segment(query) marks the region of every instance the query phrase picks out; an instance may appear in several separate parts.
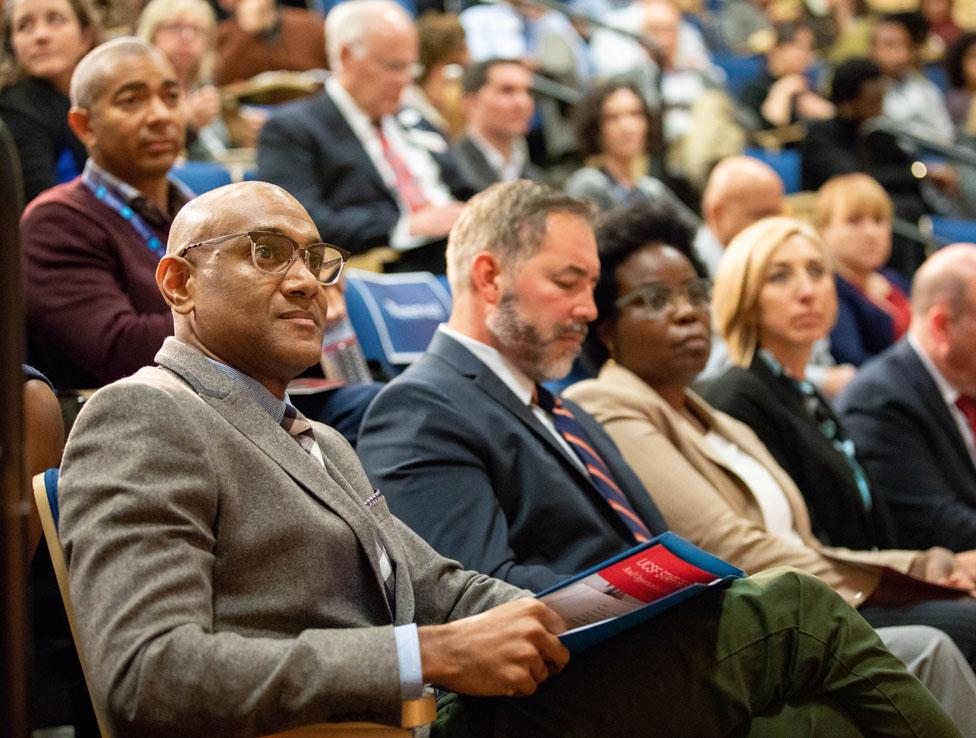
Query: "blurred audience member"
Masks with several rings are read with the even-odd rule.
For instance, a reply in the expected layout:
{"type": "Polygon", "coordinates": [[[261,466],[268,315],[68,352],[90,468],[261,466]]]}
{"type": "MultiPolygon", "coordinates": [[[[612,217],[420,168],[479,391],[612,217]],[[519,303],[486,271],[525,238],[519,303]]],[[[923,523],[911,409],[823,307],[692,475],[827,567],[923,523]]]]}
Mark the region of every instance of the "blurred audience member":
{"type": "Polygon", "coordinates": [[[954,131],[941,90],[918,70],[918,49],[924,41],[927,28],[923,17],[916,13],[887,14],[878,20],[871,33],[871,57],[878,63],[886,83],[883,112],[886,117],[923,137],[943,143],[950,143],[954,138],[954,131]]]}
{"type": "Polygon", "coordinates": [[[744,87],[740,95],[742,103],[753,111],[764,128],[781,127],[808,120],[825,119],[834,116],[834,106],[811,88],[807,73],[814,60],[814,36],[811,27],[798,23],[778,23],[774,26],[775,42],[766,55],[766,68],[759,77],[744,87]]]}
{"type": "Polygon", "coordinates": [[[465,135],[455,144],[452,150],[462,174],[477,192],[497,182],[521,179],[541,180],[542,172],[529,161],[529,153],[525,138],[533,116],[534,104],[530,90],[532,79],[531,73],[521,60],[505,59],[491,59],[472,63],[464,72],[463,87],[467,127],[465,135]]]}
{"type": "MultiPolygon", "coordinates": [[[[851,59],[838,66],[832,80],[831,99],[838,113],[833,119],[810,123],[806,137],[800,144],[802,159],[802,186],[804,190],[817,190],[833,176],[858,172],[866,173],[879,182],[892,199],[896,216],[913,223],[930,209],[923,196],[919,174],[927,179],[940,177],[936,167],[913,166],[915,160],[902,149],[896,137],[876,125],[884,104],[885,84],[880,68],[874,61],[866,59],[851,59]]],[[[924,258],[921,247],[911,243],[897,244],[890,264],[908,279],[924,258]]]]}
{"type": "Polygon", "coordinates": [[[785,195],[782,181],[778,175],[768,164],[752,157],[738,156],[725,159],[712,170],[703,193],[702,212],[704,223],[697,231],[694,243],[696,254],[703,264],[709,277],[713,277],[717,271],[719,261],[727,245],[743,229],[755,222],[769,216],[782,214],[785,207],[785,195]]]}
{"type": "Polygon", "coordinates": [[[911,318],[911,307],[907,294],[908,284],[895,270],[883,268],[891,255],[892,202],[882,187],[867,175],[856,173],[830,179],[818,192],[815,223],[833,259],[838,303],[837,321],[830,333],[830,351],[837,362],[859,366],[905,334],[911,318]]]}
{"type": "Polygon", "coordinates": [[[691,132],[692,119],[691,106],[712,84],[702,70],[679,65],[679,37],[681,13],[671,0],[648,0],[642,4],[644,22],[643,31],[656,45],[658,59],[644,51],[640,58],[630,59],[617,51],[624,44],[619,36],[613,37],[613,43],[608,44],[608,54],[593,58],[602,77],[625,75],[636,80],[652,104],[663,106],[663,134],[665,143],[669,144],[691,132]]]}
{"type": "MultiPolygon", "coordinates": [[[[647,63],[648,56],[645,48],[634,40],[608,29],[594,29],[591,40],[591,54],[595,66],[603,76],[633,69],[647,63]]],[[[712,64],[711,56],[699,26],[682,15],[678,23],[675,65],[687,69],[695,69],[714,79],[720,74],[712,64]]],[[[648,11],[655,0],[636,0],[620,8],[610,11],[601,19],[614,27],[635,34],[648,36],[656,42],[657,23],[654,11],[648,17],[648,11]]]]}
{"type": "Polygon", "coordinates": [[[138,38],[122,37],[97,47],[80,62],[72,78],[69,124],[85,145],[90,157],[81,176],[44,193],[26,209],[21,224],[25,253],[27,333],[30,356],[59,389],[98,387],[150,364],[172,327],[170,312],[155,284],[154,271],[162,256],[172,218],[192,194],[166,175],[184,144],[184,123],[179,82],[171,64],[159,51],[138,38]]]}
{"type": "Polygon", "coordinates": [[[652,200],[665,199],[693,220],[697,218],[664,183],[649,174],[652,158],[661,152],[656,122],[639,90],[629,82],[602,83],[591,89],[576,107],[576,123],[579,151],[587,160],[587,165],[571,175],[565,186],[566,193],[591,201],[599,210],[607,210],[637,198],[652,200]]]}
{"type": "Polygon", "coordinates": [[[77,63],[99,40],[100,29],[97,15],[87,0],[7,0],[3,8],[3,46],[0,58],[0,116],[7,125],[18,150],[24,186],[24,202],[29,202],[42,191],[76,176],[84,165],[85,148],[68,126],[67,118],[70,105],[68,94],[71,75],[77,63]]]}
{"type": "Polygon", "coordinates": [[[757,38],[772,31],[772,23],[766,12],[771,0],[727,0],[722,6],[719,15],[719,25],[724,42],[731,51],[738,55],[748,55],[756,52],[757,38]]]}
{"type": "Polygon", "coordinates": [[[427,12],[417,22],[420,72],[414,83],[406,88],[401,99],[405,109],[400,116],[407,114],[407,108],[418,112],[423,119],[448,139],[453,139],[462,134],[464,127],[464,113],[462,107],[461,76],[470,59],[464,29],[456,15],[449,13],[427,12]]]}
{"type": "Polygon", "coordinates": [[[401,106],[401,95],[416,73],[418,44],[412,20],[393,0],[350,0],[336,6],[326,18],[330,65],[334,72],[322,93],[278,108],[262,128],[258,150],[259,178],[282,186],[302,203],[316,224],[323,239],[359,254],[378,246],[390,246],[401,252],[393,270],[443,272],[445,237],[463,207],[460,200],[471,193],[448,152],[446,140],[432,132],[404,128],[395,116],[401,106]]]}
{"type": "Polygon", "coordinates": [[[897,545],[909,547],[943,545],[960,552],[976,545],[976,331],[976,244],[958,244],[938,251],[916,273],[912,291],[912,317],[909,335],[863,367],[841,398],[838,410],[858,449],[858,456],[874,483],[884,491],[897,524],[897,545]]]}
{"type": "Polygon", "coordinates": [[[230,14],[229,18],[220,22],[217,27],[216,58],[213,73],[214,82],[219,85],[252,77],[262,72],[278,70],[299,71],[324,69],[327,65],[322,17],[312,11],[290,7],[280,7],[275,0],[218,0],[220,7],[230,14]]]}
{"type": "Polygon", "coordinates": [[[589,52],[586,44],[566,17],[560,13],[516,0],[502,0],[496,3],[471,5],[459,15],[464,27],[472,59],[478,61],[493,58],[523,59],[529,66],[565,82],[580,84],[590,76],[589,52]]]}
{"type": "Polygon", "coordinates": [[[976,136],[976,80],[976,32],[967,32],[959,37],[947,50],[945,58],[945,65],[949,87],[947,94],[947,107],[952,121],[956,128],[957,132],[971,138],[976,136]]]}
{"type": "Polygon", "coordinates": [[[229,133],[221,118],[221,100],[219,91],[210,83],[214,54],[215,15],[210,5],[204,0],[151,0],[140,17],[136,34],[163,52],[175,69],[184,98],[184,113],[187,124],[187,148],[191,158],[212,158],[222,156],[230,142],[229,133]]]}
{"type": "Polygon", "coordinates": [[[940,38],[944,46],[948,46],[956,41],[962,33],[962,30],[956,22],[953,16],[953,0],[920,0],[920,10],[926,21],[931,33],[940,38]]]}

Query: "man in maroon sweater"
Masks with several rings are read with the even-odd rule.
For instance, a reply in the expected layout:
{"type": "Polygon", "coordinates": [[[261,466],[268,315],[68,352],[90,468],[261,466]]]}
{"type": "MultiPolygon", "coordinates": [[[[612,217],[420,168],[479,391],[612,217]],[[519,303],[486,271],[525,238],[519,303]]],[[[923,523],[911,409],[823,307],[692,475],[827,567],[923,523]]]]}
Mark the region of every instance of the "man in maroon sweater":
{"type": "Polygon", "coordinates": [[[155,284],[155,267],[164,253],[172,217],[193,194],[166,176],[183,145],[185,128],[176,73],[162,55],[137,38],[119,38],[96,48],[79,63],[72,78],[69,125],[86,147],[89,158],[82,176],[39,195],[28,207],[21,221],[25,258],[28,348],[32,363],[46,373],[58,389],[98,387],[148,365],[173,328],[170,312],[155,284]]]}

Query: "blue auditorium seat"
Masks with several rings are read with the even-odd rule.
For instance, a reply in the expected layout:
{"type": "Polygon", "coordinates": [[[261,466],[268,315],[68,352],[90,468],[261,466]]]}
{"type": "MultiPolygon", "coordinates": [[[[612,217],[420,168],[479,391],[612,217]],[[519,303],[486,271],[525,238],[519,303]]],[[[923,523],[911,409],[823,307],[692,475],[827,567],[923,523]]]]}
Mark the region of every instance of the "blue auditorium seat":
{"type": "Polygon", "coordinates": [[[799,152],[793,149],[785,149],[777,151],[759,148],[746,148],[745,155],[763,161],[775,170],[782,180],[786,194],[791,194],[801,191],[801,180],[802,158],[799,152]]]}
{"type": "Polygon", "coordinates": [[[231,173],[221,164],[216,162],[196,161],[189,161],[180,166],[173,167],[170,173],[177,178],[198,195],[225,185],[232,183],[231,173]]]}
{"type": "Polygon", "coordinates": [[[765,67],[765,59],[763,55],[739,56],[727,53],[717,53],[712,57],[712,62],[724,70],[727,78],[725,87],[733,97],[738,97],[743,87],[759,75],[765,67]]]}

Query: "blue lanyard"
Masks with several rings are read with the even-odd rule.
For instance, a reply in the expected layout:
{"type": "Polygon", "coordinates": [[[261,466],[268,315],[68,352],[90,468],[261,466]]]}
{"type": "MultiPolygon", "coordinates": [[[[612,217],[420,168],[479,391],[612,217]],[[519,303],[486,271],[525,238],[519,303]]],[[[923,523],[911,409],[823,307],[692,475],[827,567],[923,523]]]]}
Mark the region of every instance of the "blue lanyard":
{"type": "Polygon", "coordinates": [[[133,227],[136,232],[144,241],[148,249],[159,261],[165,254],[165,248],[160,238],[156,236],[145,222],[129,205],[125,203],[96,176],[87,170],[82,175],[82,182],[92,191],[96,198],[114,210],[133,227]]]}

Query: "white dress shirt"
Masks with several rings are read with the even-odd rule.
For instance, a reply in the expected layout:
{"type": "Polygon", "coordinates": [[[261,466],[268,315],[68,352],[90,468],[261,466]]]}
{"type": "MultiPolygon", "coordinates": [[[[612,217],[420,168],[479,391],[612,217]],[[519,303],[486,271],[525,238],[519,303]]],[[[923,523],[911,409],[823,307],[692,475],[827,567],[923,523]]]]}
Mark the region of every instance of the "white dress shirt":
{"type": "MultiPolygon", "coordinates": [[[[334,76],[327,79],[325,89],[360,142],[384,182],[396,198],[402,215],[390,236],[390,246],[397,250],[404,251],[415,248],[435,239],[414,236],[409,233],[409,210],[398,191],[396,175],[383,153],[383,147],[373,122],[358,106],[352,97],[334,76]]],[[[453,201],[452,195],[441,179],[440,169],[427,148],[410,132],[402,128],[393,116],[383,116],[380,124],[383,135],[390,147],[406,166],[426,199],[433,205],[446,205],[453,201]]]]}
{"type": "Polygon", "coordinates": [[[551,416],[547,412],[532,401],[535,390],[535,382],[526,375],[496,349],[454,329],[445,324],[440,324],[438,330],[461,344],[490,369],[516,396],[519,400],[529,407],[533,413],[556,440],[576,465],[589,476],[582,462],[566,441],[556,429],[551,416]]]}

